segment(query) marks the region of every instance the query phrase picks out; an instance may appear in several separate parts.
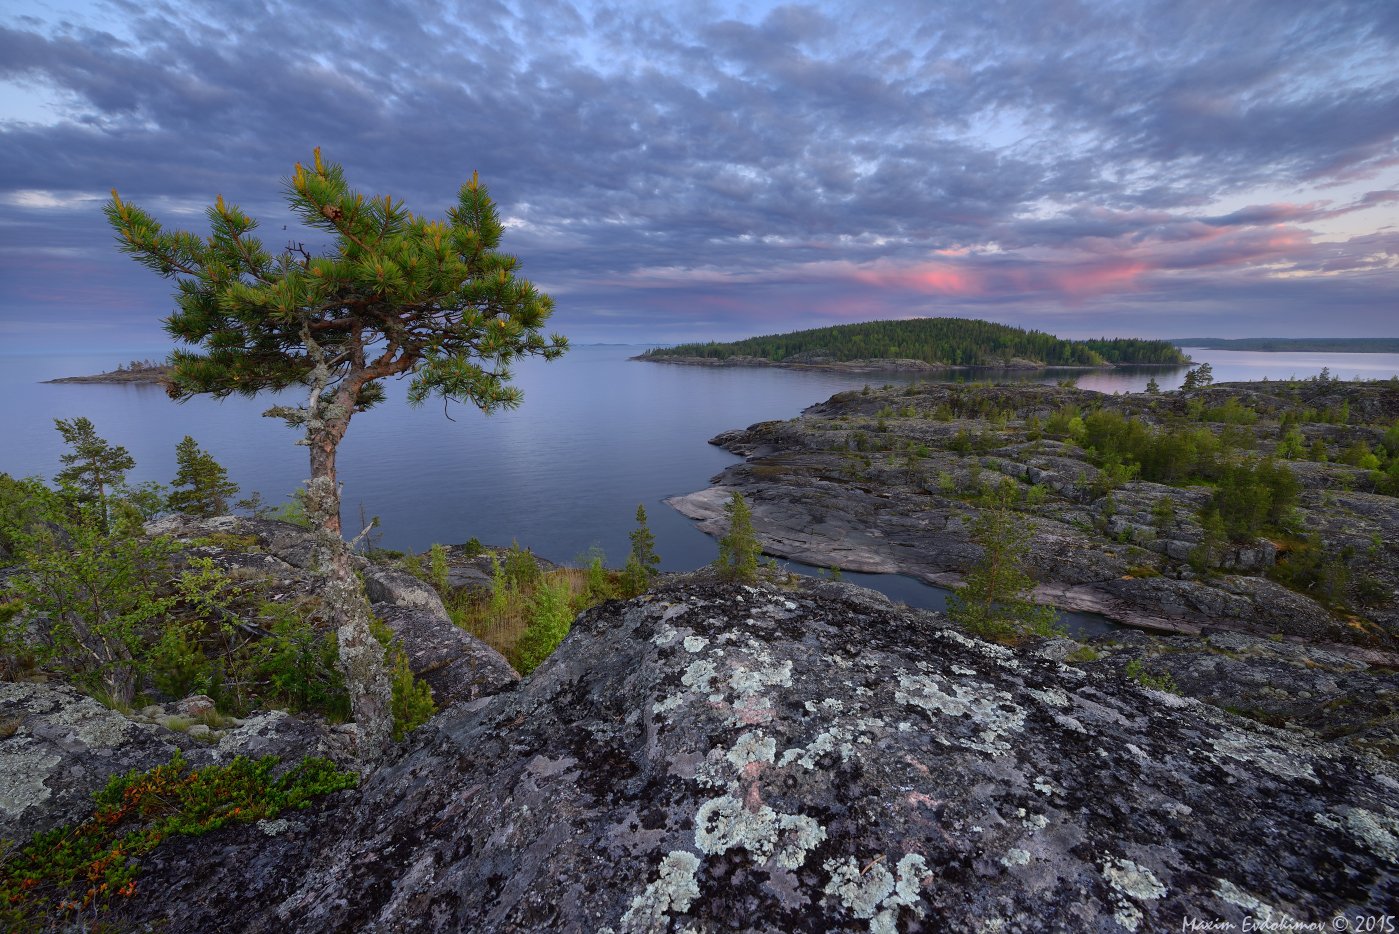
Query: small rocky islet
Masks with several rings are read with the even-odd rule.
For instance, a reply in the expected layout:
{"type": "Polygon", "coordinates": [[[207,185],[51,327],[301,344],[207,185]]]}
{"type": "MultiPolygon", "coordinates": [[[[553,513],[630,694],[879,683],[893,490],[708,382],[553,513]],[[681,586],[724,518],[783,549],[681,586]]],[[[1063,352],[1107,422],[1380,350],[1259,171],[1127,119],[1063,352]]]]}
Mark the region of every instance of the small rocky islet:
{"type": "MultiPolygon", "coordinates": [[[[360,562],[368,599],[433,692],[439,712],[350,788],[281,817],[168,840],[142,858],[136,890],[103,918],[115,930],[709,931],[1174,930],[1190,920],[1291,926],[1370,916],[1399,900],[1399,769],[1395,764],[1394,586],[1396,505],[1381,470],[1341,463],[1362,439],[1373,450],[1399,410],[1399,389],[1382,384],[1216,386],[1190,393],[1107,397],[1063,387],[921,386],[840,394],[789,422],[765,423],[715,439],[748,458],[678,505],[717,532],[710,510],[734,489],[746,494],[765,550],[848,569],[895,570],[950,584],[977,560],[967,531],[985,489],[1006,477],[1028,492],[1016,505],[1036,529],[1031,558],[1043,597],[1113,615],[1129,626],[1088,646],[1052,637],[1006,647],[967,636],[940,614],[908,609],[852,584],[775,575],[750,585],[721,580],[709,571],[667,576],[640,598],[605,602],[580,616],[555,654],[522,680],[499,654],[453,624],[435,589],[391,564],[360,562]],[[1211,543],[1205,523],[1211,488],[1104,476],[1076,425],[1098,408],[1159,427],[1187,424],[1228,437],[1232,452],[1264,458],[1294,432],[1327,461],[1286,460],[1298,479],[1289,536],[1211,543]],[[1349,570],[1322,598],[1283,584],[1275,568],[1318,544],[1349,570]]],[[[206,702],[192,697],[122,715],[56,682],[0,683],[0,836],[13,840],[81,818],[109,774],[161,764],[177,749],[198,765],[238,755],[320,755],[354,768],[354,729],[277,711],[190,726],[206,702]]],[[[314,540],[300,528],[269,519],[165,517],[148,527],[280,601],[315,599],[314,540]]],[[[451,586],[486,587],[488,557],[448,549],[451,586]]]]}

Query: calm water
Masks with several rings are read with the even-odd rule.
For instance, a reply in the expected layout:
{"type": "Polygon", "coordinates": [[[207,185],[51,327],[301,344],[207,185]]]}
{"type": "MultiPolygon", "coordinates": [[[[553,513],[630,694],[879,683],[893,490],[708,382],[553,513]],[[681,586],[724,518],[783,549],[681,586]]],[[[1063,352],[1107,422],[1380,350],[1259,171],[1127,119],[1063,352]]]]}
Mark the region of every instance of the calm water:
{"type": "MultiPolygon", "coordinates": [[[[636,504],[646,505],[665,570],[686,570],[713,560],[714,542],[660,502],[667,496],[699,490],[736,458],[706,442],[720,431],[791,416],[843,389],[911,380],[907,375],[869,376],[772,369],[709,369],[628,361],[641,347],[580,345],[555,363],[527,362],[516,373],[526,401],[520,409],[487,417],[456,406],[444,417],[441,404],[414,409],[403,402],[405,384],[390,383],[388,403],[355,417],[339,456],[347,528],[355,524],[360,510],[383,517],[383,547],[424,549],[433,542],[461,542],[474,536],[489,544],[518,540],[551,560],[570,562],[597,545],[616,563],[626,554],[636,504]]],[[[87,416],[106,439],[126,446],[138,462],[131,480],[168,482],[174,473],[174,445],[188,433],[224,465],[245,493],[257,489],[268,502],[281,503],[307,474],[306,452],[280,421],[258,417],[271,399],[197,399],[177,405],[154,385],[40,385],[41,379],[108,371],[125,357],[86,356],[0,356],[0,470],[16,476],[53,476],[63,449],[52,419],[87,416]]],[[[1399,373],[1399,355],[1253,353],[1191,350],[1192,358],[1212,363],[1217,380],[1307,377],[1327,366],[1339,378],[1385,378],[1399,373]]],[[[1140,391],[1153,374],[1164,389],[1180,385],[1184,368],[1137,369],[1081,373],[1077,385],[1100,392],[1140,391]]],[[[940,607],[943,593],[906,579],[851,574],[846,577],[917,605],[940,607]]],[[[1074,371],[994,374],[1006,378],[1053,383],[1074,371]]],[[[981,371],[952,377],[958,381],[994,375],[981,371]]]]}

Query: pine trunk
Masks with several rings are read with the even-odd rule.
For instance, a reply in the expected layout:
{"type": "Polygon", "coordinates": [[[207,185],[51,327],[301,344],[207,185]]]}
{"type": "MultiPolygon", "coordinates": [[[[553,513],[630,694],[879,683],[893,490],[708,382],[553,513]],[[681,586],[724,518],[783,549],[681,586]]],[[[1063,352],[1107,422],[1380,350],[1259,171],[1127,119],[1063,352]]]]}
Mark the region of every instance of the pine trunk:
{"type": "Polygon", "coordinates": [[[306,510],[321,548],[323,569],[331,584],[322,595],[329,615],[336,623],[340,665],[350,697],[352,714],[357,728],[358,753],[367,764],[379,759],[392,740],[393,723],[391,686],[383,649],[370,630],[370,608],[341,532],[339,491],[336,475],[336,449],[349,423],[348,413],[343,419],[328,420],[321,429],[309,434],[311,474],[306,493],[306,510]]]}

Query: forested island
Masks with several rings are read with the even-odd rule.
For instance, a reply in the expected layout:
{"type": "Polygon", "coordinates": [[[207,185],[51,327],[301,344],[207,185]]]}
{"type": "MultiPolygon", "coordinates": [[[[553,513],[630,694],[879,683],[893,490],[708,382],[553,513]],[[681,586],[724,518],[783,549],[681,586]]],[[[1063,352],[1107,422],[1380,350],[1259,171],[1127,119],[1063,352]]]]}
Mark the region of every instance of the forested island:
{"type": "Polygon", "coordinates": [[[1119,338],[1069,341],[1038,330],[1028,330],[979,320],[955,318],[922,318],[897,321],[877,321],[755,337],[733,342],[690,343],[648,351],[636,359],[701,364],[805,366],[844,369],[876,368],[923,369],[963,367],[1100,367],[1122,365],[1186,365],[1191,361],[1178,347],[1166,341],[1119,338]]]}
{"type": "Polygon", "coordinates": [[[1239,351],[1280,352],[1380,353],[1399,353],[1399,338],[1245,338],[1233,339],[1211,338],[1181,338],[1168,342],[1177,347],[1239,351]]]}

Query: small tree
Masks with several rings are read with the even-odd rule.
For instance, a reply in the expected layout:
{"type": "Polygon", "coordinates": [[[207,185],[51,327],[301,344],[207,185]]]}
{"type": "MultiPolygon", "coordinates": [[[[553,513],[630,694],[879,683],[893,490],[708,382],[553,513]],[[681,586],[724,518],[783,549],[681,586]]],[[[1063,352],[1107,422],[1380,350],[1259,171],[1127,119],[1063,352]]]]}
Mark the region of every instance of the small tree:
{"type": "Polygon", "coordinates": [[[173,598],[158,594],[157,581],[162,580],[175,545],[167,539],[144,536],[141,511],[126,501],[106,499],[83,502],[75,499],[71,488],[55,491],[36,481],[27,481],[33,521],[23,528],[10,530],[26,570],[10,582],[28,607],[43,614],[47,621],[45,655],[63,658],[68,668],[101,688],[118,706],[131,704],[145,670],[150,630],[173,604],[173,598]]]}
{"type": "Polygon", "coordinates": [[[202,393],[220,397],[301,386],[306,394],[302,405],[276,405],[264,412],[299,430],[311,456],[305,500],[308,515],[318,530],[330,582],[324,598],[340,622],[338,638],[363,756],[374,759],[388,741],[391,728],[389,682],[379,647],[370,633],[368,607],[341,536],[340,493],[336,476],[336,453],[353,415],[383,400],[382,379],[410,375],[409,401],[417,405],[432,397],[472,404],[487,412],[519,405],[522,393],[511,385],[511,365],[523,356],[558,357],[568,346],[562,337],[541,334],[552,308],[551,300],[515,274],[519,261],[496,251],[503,229],[493,202],[474,174],[443,222],[413,215],[390,196],[367,198],[347,185],[341,166],[324,162],[317,148],[311,167],[298,164],[286,187],[289,206],[300,222],[331,237],[330,248],[317,256],[298,242],[273,256],[252,233],[257,223],[220,196],[209,211],[210,236],[165,231],[149,213],[123,201],[114,190],[105,210],[122,250],[161,275],[178,280],[177,309],[165,322],[168,333],[192,348],[171,354],[168,392],[180,401],[202,393]]]}
{"type": "Polygon", "coordinates": [[[715,563],[721,575],[730,580],[752,581],[756,579],[759,556],[761,549],[752,524],[750,510],[742,494],[734,491],[724,510],[728,520],[728,530],[719,540],[719,555],[715,563]]]}
{"type": "Polygon", "coordinates": [[[239,487],[228,478],[227,470],[209,454],[201,449],[191,436],[186,435],[176,447],[177,470],[168,504],[175,511],[198,517],[210,517],[228,513],[228,499],[238,494],[239,487]]]}
{"type": "Polygon", "coordinates": [[[994,639],[1009,639],[1026,632],[1041,635],[1053,634],[1057,612],[1053,607],[1032,602],[1028,597],[1035,583],[1024,569],[1024,562],[1034,531],[1034,525],[1012,507],[1015,487],[1007,480],[999,489],[988,495],[971,530],[972,541],[981,548],[982,557],[969,571],[962,586],[947,598],[948,617],[977,636],[994,639]]]}
{"type": "Polygon", "coordinates": [[[639,504],[635,515],[637,526],[630,534],[631,549],[623,573],[624,584],[628,593],[632,595],[643,593],[649,586],[659,572],[659,557],[654,550],[655,540],[647,524],[647,516],[643,505],[639,504]]]}
{"type": "Polygon", "coordinates": [[[69,420],[55,419],[55,426],[71,450],[59,457],[65,468],[54,477],[56,482],[73,490],[81,502],[93,502],[102,505],[104,519],[106,498],[109,491],[125,482],[125,473],[135,467],[135,462],[125,447],[111,444],[96,434],[94,424],[84,416],[69,420]]]}
{"type": "Polygon", "coordinates": [[[1211,364],[1206,362],[1187,372],[1181,389],[1192,390],[1212,384],[1214,379],[1211,364]]]}
{"type": "Polygon", "coordinates": [[[1160,386],[1154,376],[1150,378],[1144,390],[1149,394],[1158,394],[1160,391],[1160,386]]]}

